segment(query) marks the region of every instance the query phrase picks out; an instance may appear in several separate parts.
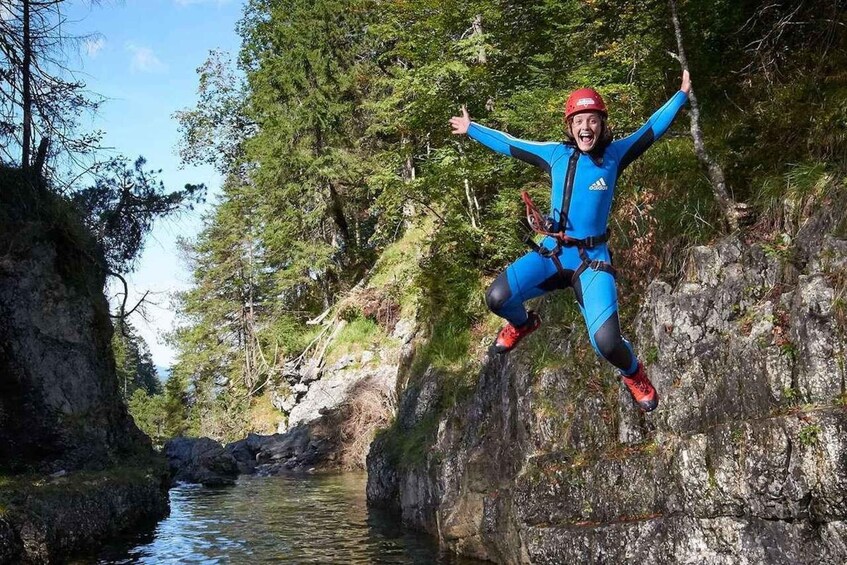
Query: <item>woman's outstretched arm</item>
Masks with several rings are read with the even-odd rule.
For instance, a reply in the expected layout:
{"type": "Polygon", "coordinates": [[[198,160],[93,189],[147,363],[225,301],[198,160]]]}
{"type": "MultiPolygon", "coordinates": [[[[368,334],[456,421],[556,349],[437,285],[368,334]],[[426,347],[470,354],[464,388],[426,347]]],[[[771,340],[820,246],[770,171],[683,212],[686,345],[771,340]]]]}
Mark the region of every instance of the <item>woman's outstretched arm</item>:
{"type": "Polygon", "coordinates": [[[466,108],[462,106],[462,114],[451,118],[452,133],[457,135],[466,134],[471,138],[479,142],[490,149],[505,155],[515,157],[526,162],[537,166],[549,172],[551,167],[555,150],[561,146],[557,142],[537,142],[522,140],[494,129],[486,127],[471,121],[466,108]]]}
{"type": "Polygon", "coordinates": [[[633,161],[642,154],[658,139],[667,131],[679,111],[687,101],[691,86],[689,74],[687,70],[683,72],[680,90],[652,115],[644,125],[635,132],[625,138],[614,142],[611,147],[618,153],[618,173],[622,171],[633,161]]]}

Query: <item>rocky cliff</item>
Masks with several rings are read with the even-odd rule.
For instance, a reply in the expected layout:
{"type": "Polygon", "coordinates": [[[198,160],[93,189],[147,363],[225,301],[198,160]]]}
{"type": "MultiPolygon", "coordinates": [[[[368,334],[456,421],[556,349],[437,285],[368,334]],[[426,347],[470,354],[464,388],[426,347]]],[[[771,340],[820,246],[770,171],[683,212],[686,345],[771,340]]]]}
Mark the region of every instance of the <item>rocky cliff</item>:
{"type": "Polygon", "coordinates": [[[634,341],[662,398],[659,410],[646,416],[637,411],[612,371],[595,358],[580,327],[549,327],[509,356],[487,356],[473,392],[444,411],[442,375],[430,370],[409,384],[402,396],[395,427],[375,441],[368,459],[370,504],[395,508],[407,526],[430,532],[454,552],[502,563],[847,563],[847,412],[845,408],[847,305],[847,241],[829,236],[832,218],[807,223],[794,240],[750,245],[735,237],[689,251],[685,272],[675,284],[654,280],[636,320],[634,341]],[[423,438],[410,458],[410,438],[423,438]]]}
{"type": "Polygon", "coordinates": [[[164,462],[155,457],[149,440],[137,429],[121,400],[110,343],[112,329],[103,292],[105,274],[95,263],[96,247],[68,203],[15,170],[0,170],[0,345],[0,562],[24,560],[51,561],[99,543],[100,539],[140,520],[160,517],[167,512],[166,470],[164,462]]]}
{"type": "Polygon", "coordinates": [[[375,431],[387,425],[395,409],[398,371],[409,354],[409,345],[414,336],[414,325],[408,320],[383,315],[389,310],[397,314],[395,307],[386,308],[381,314],[369,308],[369,304],[391,305],[390,301],[381,299],[377,289],[364,287],[346,298],[344,307],[372,323],[376,334],[364,343],[356,343],[353,352],[339,344],[347,323],[344,319],[328,319],[325,324],[328,338],[318,352],[334,346],[343,348],[327,362],[322,352],[310,358],[300,366],[291,365],[286,372],[287,383],[282,392],[274,391],[274,404],[288,417],[279,424],[279,433],[269,435],[249,434],[247,438],[224,445],[209,438],[175,438],[168,441],[164,448],[174,480],[209,485],[233,484],[239,474],[279,475],[357,469],[362,469],[375,431]]]}

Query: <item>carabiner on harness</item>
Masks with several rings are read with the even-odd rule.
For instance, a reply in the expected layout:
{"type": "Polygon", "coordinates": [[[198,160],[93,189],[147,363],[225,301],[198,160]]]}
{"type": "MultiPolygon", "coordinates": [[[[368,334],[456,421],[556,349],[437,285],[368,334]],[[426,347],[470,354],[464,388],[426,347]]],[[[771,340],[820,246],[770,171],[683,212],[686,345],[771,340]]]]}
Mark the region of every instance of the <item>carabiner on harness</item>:
{"type": "Polygon", "coordinates": [[[558,240],[567,237],[563,232],[552,232],[554,226],[552,218],[543,216],[526,191],[522,191],[521,198],[525,205],[526,209],[526,216],[527,222],[533,231],[541,235],[554,237],[558,240]]]}
{"type": "Polygon", "coordinates": [[[556,243],[555,247],[550,249],[538,244],[528,235],[524,241],[534,250],[544,257],[552,259],[560,275],[565,278],[565,271],[559,258],[559,254],[562,247],[577,247],[582,262],[573,275],[571,284],[588,268],[598,271],[608,272],[615,278],[616,272],[612,264],[599,260],[591,260],[586,253],[586,249],[591,249],[608,241],[609,235],[609,229],[603,234],[580,239],[568,236],[563,231],[553,232],[554,223],[551,219],[542,215],[527,192],[523,191],[520,196],[525,205],[527,222],[532,230],[540,235],[552,237],[556,243]]]}

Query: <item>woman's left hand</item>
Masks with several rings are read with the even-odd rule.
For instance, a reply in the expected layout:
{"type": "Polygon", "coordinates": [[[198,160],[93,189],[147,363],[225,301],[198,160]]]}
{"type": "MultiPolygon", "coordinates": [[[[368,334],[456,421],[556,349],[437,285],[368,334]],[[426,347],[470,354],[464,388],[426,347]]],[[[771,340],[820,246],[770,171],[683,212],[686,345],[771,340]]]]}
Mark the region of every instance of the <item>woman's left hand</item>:
{"type": "Polygon", "coordinates": [[[682,75],[682,83],[680,89],[682,91],[687,95],[689,94],[691,89],[691,85],[689,71],[685,68],[682,75]]]}

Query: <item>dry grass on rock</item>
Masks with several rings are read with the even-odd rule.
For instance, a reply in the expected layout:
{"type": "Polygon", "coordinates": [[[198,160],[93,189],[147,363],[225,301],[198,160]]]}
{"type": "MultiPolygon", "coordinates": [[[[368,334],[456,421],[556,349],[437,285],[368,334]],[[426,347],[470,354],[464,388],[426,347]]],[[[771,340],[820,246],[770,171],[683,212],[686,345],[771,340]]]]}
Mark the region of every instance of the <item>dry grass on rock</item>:
{"type": "Polygon", "coordinates": [[[388,426],[393,419],[396,411],[396,398],[394,392],[387,390],[373,379],[369,378],[359,383],[350,391],[347,402],[324,417],[320,425],[319,433],[336,438],[338,447],[338,464],[346,470],[365,469],[368,451],[377,431],[388,426]]]}

